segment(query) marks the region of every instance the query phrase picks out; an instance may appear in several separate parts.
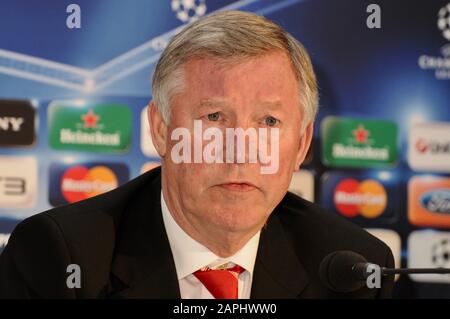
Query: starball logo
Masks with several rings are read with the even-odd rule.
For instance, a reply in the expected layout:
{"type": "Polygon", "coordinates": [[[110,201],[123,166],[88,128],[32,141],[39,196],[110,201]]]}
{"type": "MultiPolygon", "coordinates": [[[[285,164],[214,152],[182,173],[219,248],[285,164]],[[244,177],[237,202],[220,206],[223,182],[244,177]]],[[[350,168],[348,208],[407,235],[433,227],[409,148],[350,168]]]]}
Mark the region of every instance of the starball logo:
{"type": "MultiPolygon", "coordinates": [[[[408,239],[408,268],[450,268],[450,233],[432,230],[418,230],[411,233],[408,239]]],[[[450,275],[432,274],[411,274],[410,277],[413,281],[432,283],[450,283],[450,275]]]]}
{"type": "Polygon", "coordinates": [[[172,11],[176,14],[176,16],[180,21],[185,22],[191,22],[196,20],[206,14],[207,8],[205,0],[171,0],[171,7],[172,11]]]}
{"type": "Polygon", "coordinates": [[[438,13],[438,19],[437,23],[438,27],[442,32],[443,37],[450,41],[450,1],[448,4],[440,9],[438,13]]]}
{"type": "MultiPolygon", "coordinates": [[[[418,59],[418,64],[421,69],[426,70],[434,70],[436,79],[443,80],[450,79],[450,43],[443,45],[440,50],[441,52],[441,56],[432,55],[426,54],[421,55],[418,59]]],[[[440,31],[444,39],[450,42],[450,1],[448,4],[438,9],[437,16],[437,30],[440,31]]]]}

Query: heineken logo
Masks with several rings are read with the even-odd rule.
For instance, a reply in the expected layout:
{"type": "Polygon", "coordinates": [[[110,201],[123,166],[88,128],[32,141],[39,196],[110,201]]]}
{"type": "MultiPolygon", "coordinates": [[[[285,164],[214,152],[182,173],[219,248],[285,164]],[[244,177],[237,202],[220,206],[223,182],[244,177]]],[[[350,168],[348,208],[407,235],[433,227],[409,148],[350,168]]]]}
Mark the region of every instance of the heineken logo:
{"type": "Polygon", "coordinates": [[[95,129],[97,128],[97,124],[100,118],[100,116],[96,115],[91,108],[87,113],[82,115],[81,117],[84,123],[84,128],[91,128],[95,129]]]}
{"type": "Polygon", "coordinates": [[[114,146],[120,146],[120,139],[121,135],[119,131],[112,133],[102,133],[100,130],[104,129],[104,125],[99,123],[100,117],[98,114],[97,116],[91,108],[86,114],[82,114],[80,117],[82,121],[76,125],[77,129],[76,131],[67,128],[60,130],[60,143],[65,144],[93,145],[114,146]],[[85,130],[90,128],[92,132],[86,131],[85,130]]]}
{"type": "Polygon", "coordinates": [[[367,143],[367,140],[370,133],[369,131],[365,129],[363,125],[359,125],[358,128],[352,131],[352,135],[354,136],[356,142],[359,143],[363,143],[363,144],[367,143]]]}
{"type": "Polygon", "coordinates": [[[50,145],[56,149],[61,149],[100,152],[123,152],[127,150],[131,141],[131,112],[126,106],[105,104],[101,105],[87,105],[83,107],[69,103],[54,103],[49,106],[49,111],[50,145]]]}
{"type": "Polygon", "coordinates": [[[397,128],[395,124],[391,122],[374,120],[361,120],[348,118],[328,117],[323,120],[321,127],[322,145],[322,161],[326,164],[332,166],[363,167],[394,165],[397,159],[397,128]]]}
{"type": "Polygon", "coordinates": [[[73,131],[69,129],[60,129],[60,137],[59,142],[63,144],[93,145],[114,146],[120,146],[120,134],[119,132],[111,134],[106,134],[99,132],[88,133],[81,131],[73,131]]]}
{"type": "Polygon", "coordinates": [[[337,143],[333,145],[333,156],[336,158],[345,158],[360,159],[379,160],[383,161],[388,159],[389,155],[388,150],[383,148],[363,147],[365,148],[351,146],[351,145],[347,146],[343,144],[337,143]]]}

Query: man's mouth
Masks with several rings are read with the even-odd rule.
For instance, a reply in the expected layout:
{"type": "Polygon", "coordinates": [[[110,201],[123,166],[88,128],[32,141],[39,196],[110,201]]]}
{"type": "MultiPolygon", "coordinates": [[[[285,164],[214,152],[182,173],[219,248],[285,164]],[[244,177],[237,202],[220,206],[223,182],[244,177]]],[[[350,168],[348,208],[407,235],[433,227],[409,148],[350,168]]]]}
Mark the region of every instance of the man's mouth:
{"type": "Polygon", "coordinates": [[[256,186],[249,182],[235,181],[230,181],[232,182],[228,182],[217,185],[227,190],[231,191],[242,192],[246,192],[254,190],[257,188],[256,186]]]}

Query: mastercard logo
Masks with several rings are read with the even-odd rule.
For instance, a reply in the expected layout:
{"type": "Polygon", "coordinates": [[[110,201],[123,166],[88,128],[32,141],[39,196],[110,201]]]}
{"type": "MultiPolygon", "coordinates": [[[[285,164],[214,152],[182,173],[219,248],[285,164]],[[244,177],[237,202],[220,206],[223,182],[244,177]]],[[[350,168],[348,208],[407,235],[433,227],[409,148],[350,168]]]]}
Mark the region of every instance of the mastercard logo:
{"type": "Polygon", "coordinates": [[[117,177],[113,171],[109,168],[101,165],[89,168],[79,165],[70,168],[65,171],[61,178],[61,182],[60,186],[62,195],[67,202],[71,203],[86,199],[103,193],[111,190],[117,187],[119,184],[117,177]]]}
{"type": "Polygon", "coordinates": [[[379,217],[385,211],[387,204],[387,196],[385,188],[378,181],[370,179],[359,181],[355,179],[344,179],[336,186],[333,199],[336,210],[343,215],[347,217],[355,217],[359,215],[371,219],[379,217]]]}

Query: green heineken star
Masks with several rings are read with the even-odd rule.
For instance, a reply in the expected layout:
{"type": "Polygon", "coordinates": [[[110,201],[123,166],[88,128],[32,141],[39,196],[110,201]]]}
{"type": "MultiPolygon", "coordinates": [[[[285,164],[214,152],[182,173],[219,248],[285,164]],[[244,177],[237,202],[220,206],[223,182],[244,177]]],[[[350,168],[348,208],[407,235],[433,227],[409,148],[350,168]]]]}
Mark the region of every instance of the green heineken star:
{"type": "Polygon", "coordinates": [[[397,142],[397,127],[395,123],[390,121],[374,120],[368,120],[328,116],[322,121],[321,126],[322,150],[321,155],[323,163],[330,166],[345,167],[378,167],[393,166],[396,164],[398,155],[397,142]]]}
{"type": "Polygon", "coordinates": [[[49,143],[52,148],[59,150],[70,150],[94,152],[117,153],[122,153],[127,151],[130,145],[131,139],[131,131],[132,115],[131,111],[127,106],[114,104],[87,104],[80,106],[76,103],[66,102],[54,102],[48,107],[49,137],[49,143]]]}

